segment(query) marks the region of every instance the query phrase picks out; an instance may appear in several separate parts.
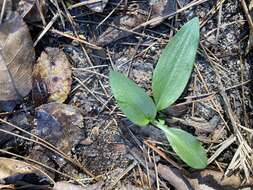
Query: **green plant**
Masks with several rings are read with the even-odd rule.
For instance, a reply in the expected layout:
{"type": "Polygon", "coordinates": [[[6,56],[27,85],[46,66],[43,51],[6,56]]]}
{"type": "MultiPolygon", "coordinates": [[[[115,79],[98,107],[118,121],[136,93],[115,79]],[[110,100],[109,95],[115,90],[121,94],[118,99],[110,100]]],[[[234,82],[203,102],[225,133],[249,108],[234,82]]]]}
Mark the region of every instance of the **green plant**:
{"type": "Polygon", "coordinates": [[[119,106],[124,114],[134,123],[141,126],[145,126],[150,123],[159,128],[164,132],[172,148],[183,161],[191,167],[198,169],[206,167],[207,163],[207,158],[206,153],[200,142],[193,136],[189,133],[180,129],[172,128],[166,126],[164,121],[157,117],[157,112],[166,108],[175,102],[183,92],[191,75],[192,70],[199,42],[199,22],[198,18],[194,18],[184,25],[169,42],[163,51],[159,59],[152,78],[152,88],[154,100],[146,94],[145,90],[136,85],[133,81],[129,79],[122,74],[116,71],[111,71],[109,79],[112,92],[119,106]]]}

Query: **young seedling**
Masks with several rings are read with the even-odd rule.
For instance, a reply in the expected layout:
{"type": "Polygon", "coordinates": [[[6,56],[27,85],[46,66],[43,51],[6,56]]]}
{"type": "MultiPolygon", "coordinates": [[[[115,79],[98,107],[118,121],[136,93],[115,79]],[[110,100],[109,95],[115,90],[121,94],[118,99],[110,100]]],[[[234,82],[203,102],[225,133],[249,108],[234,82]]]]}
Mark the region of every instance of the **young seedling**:
{"type": "Polygon", "coordinates": [[[186,86],[191,75],[192,70],[199,42],[199,22],[198,18],[193,18],[182,27],[170,41],[163,51],[159,59],[152,78],[152,89],[154,101],[146,94],[145,90],[141,88],[131,80],[126,77],[122,74],[116,71],[111,71],[110,74],[109,79],[112,92],[120,108],[129,120],[140,126],[144,126],[151,124],[161,129],[165,134],[171,146],[178,156],[187,164],[191,167],[198,169],[205,168],[207,165],[207,156],[205,151],[200,142],[191,134],[183,130],[175,128],[169,128],[162,119],[157,118],[157,112],[162,110],[168,107],[172,104],[179,98],[186,86]]]}

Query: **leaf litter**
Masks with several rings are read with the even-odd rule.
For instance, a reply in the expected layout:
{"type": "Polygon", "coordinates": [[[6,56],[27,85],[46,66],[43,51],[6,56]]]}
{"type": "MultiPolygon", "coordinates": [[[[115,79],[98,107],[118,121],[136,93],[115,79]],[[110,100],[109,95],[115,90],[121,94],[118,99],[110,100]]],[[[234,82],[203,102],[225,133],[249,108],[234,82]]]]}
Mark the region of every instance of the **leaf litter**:
{"type": "Polygon", "coordinates": [[[64,52],[56,48],[46,48],[46,50],[42,52],[35,65],[33,69],[33,88],[32,93],[34,104],[38,105],[49,102],[57,102],[62,103],[66,100],[71,89],[72,79],[72,75],[71,66],[64,52]]]}
{"type": "MultiPolygon", "coordinates": [[[[77,157],[82,160],[82,164],[100,176],[100,180],[108,183],[103,187],[123,188],[158,188],[165,189],[173,186],[173,181],[168,181],[160,176],[164,176],[157,167],[161,162],[171,167],[170,163],[176,162],[180,169],[179,173],[187,176],[188,169],[171,154],[171,149],[165,142],[158,131],[145,131],[145,136],[143,131],[135,130],[136,126],[124,119],[122,124],[122,114],[115,107],[115,103],[111,100],[107,77],[109,66],[113,66],[127,74],[150,92],[148,88],[150,79],[154,65],[164,46],[178,27],[197,14],[202,22],[201,35],[202,39],[194,69],[189,85],[182,96],[170,109],[177,108],[180,113],[177,120],[170,116],[171,110],[167,110],[162,114],[171,126],[181,128],[201,137],[210,156],[218,151],[221,143],[230,137],[233,132],[229,129],[233,120],[227,115],[220,97],[217,76],[217,72],[220,77],[229,99],[230,105],[235,115],[237,126],[243,136],[238,136],[232,144],[221,151],[209,166],[212,172],[209,176],[213,177],[218,176],[214,171],[220,171],[219,176],[237,177],[234,184],[229,184],[229,188],[242,186],[251,180],[250,162],[245,161],[245,150],[251,152],[251,122],[250,115],[252,111],[249,86],[249,73],[251,62],[251,51],[245,57],[243,53],[247,44],[247,24],[239,2],[229,1],[216,1],[202,2],[198,5],[199,1],[194,5],[189,1],[179,0],[176,8],[172,1],[167,1],[174,5],[168,7],[172,13],[183,8],[177,16],[165,20],[167,14],[152,13],[149,18],[150,8],[157,2],[162,2],[160,8],[166,8],[164,1],[145,2],[136,9],[127,9],[123,3],[109,1],[99,14],[92,11],[83,14],[83,7],[77,7],[65,12],[63,1],[58,1],[66,24],[64,29],[60,20],[56,20],[52,28],[62,32],[72,31],[71,35],[81,34],[90,39],[89,43],[96,43],[102,41],[101,46],[105,46],[103,54],[85,47],[70,44],[72,39],[65,36],[48,31],[35,49],[37,57],[49,46],[63,49],[75,70],[70,93],[64,101],[68,104],[79,107],[84,126],[82,130],[84,135],[83,139],[74,149],[75,141],[67,140],[71,145],[66,149],[66,153],[73,157],[77,157]],[[137,27],[155,16],[164,21],[142,28],[137,27]],[[218,117],[215,127],[208,126],[208,131],[195,129],[195,125],[199,126],[205,125],[218,117]],[[144,138],[149,140],[153,145],[151,149],[142,144],[144,138]],[[243,145],[239,146],[237,138],[242,138],[243,145]],[[136,19],[142,12],[146,16],[136,19]],[[123,24],[119,24],[120,18],[124,18],[123,24]],[[91,30],[103,21],[97,29],[91,30]],[[112,180],[105,176],[115,176],[112,180]],[[122,132],[118,127],[126,129],[122,132]],[[65,15],[71,13],[71,18],[65,15]],[[169,156],[163,155],[165,151],[169,156]],[[140,77],[139,72],[144,73],[140,77]],[[241,171],[239,177],[237,171],[241,171]]],[[[30,126],[27,130],[38,127],[34,119],[39,112],[44,114],[54,126],[59,129],[60,133],[55,132],[50,135],[40,136],[49,141],[56,135],[56,147],[61,147],[57,144],[65,137],[60,135],[65,128],[59,115],[67,108],[60,103],[48,103],[57,105],[60,109],[47,105],[37,108],[31,101],[30,89],[28,93],[18,100],[21,106],[16,106],[15,112],[6,112],[0,113],[0,117],[8,122],[17,111],[22,111],[30,126]],[[54,115],[54,111],[59,114],[54,115]]],[[[82,179],[84,183],[91,184],[92,180],[83,173],[68,165],[49,151],[44,157],[44,163],[53,168],[59,167],[61,172],[69,174],[82,179]]],[[[49,13],[44,15],[47,23],[58,10],[53,1],[46,1],[49,13]]],[[[29,147],[30,152],[35,151],[48,152],[48,150],[39,148],[32,149],[30,141],[19,146],[25,148],[29,147]]],[[[200,178],[196,177],[197,184],[205,183],[195,189],[212,187],[200,178]]],[[[7,6],[4,21],[12,14],[7,6]]],[[[29,29],[33,30],[41,24],[29,24],[29,29]]],[[[15,144],[10,145],[8,150],[12,151],[16,150],[15,144]]],[[[68,5],[73,5],[80,1],[67,1],[68,5]]],[[[18,133],[12,128],[6,128],[6,131],[18,133]]],[[[28,155],[26,151],[22,151],[18,154],[28,155]]],[[[73,130],[81,131],[76,125],[73,130]]],[[[66,180],[62,176],[57,179],[66,180]]],[[[221,177],[219,184],[223,186],[221,177]]],[[[75,135],[77,141],[80,136],[75,135]]],[[[41,121],[46,123],[46,118],[41,121]]],[[[131,1],[126,5],[132,5],[131,1]]]]}
{"type": "Polygon", "coordinates": [[[39,168],[32,165],[28,163],[14,159],[0,157],[0,164],[1,162],[0,172],[1,184],[14,184],[18,182],[16,181],[20,181],[29,179],[29,175],[35,175],[41,180],[46,180],[51,183],[55,183],[54,182],[44,171],[39,168]]]}
{"type": "Polygon", "coordinates": [[[1,82],[0,100],[1,102],[8,101],[17,101],[28,95],[32,88],[32,70],[33,64],[35,57],[34,49],[33,48],[33,44],[28,28],[22,19],[17,13],[13,12],[13,13],[0,27],[0,44],[1,48],[0,63],[0,84],[1,82]]]}

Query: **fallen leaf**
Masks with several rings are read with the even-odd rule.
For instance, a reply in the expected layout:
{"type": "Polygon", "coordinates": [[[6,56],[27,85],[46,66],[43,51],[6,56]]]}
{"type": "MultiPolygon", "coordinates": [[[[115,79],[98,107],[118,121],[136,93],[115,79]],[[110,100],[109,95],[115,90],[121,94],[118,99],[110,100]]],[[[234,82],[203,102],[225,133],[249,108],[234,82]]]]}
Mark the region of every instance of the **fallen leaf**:
{"type": "Polygon", "coordinates": [[[176,11],[176,0],[150,0],[149,3],[152,9],[153,13],[153,18],[154,16],[155,15],[164,16],[165,14],[169,14],[175,11],[176,11]]]}
{"type": "Polygon", "coordinates": [[[0,177],[1,179],[5,178],[18,174],[31,173],[33,173],[38,170],[36,169],[30,165],[24,162],[13,159],[4,158],[0,157],[0,177]]]}
{"type": "Polygon", "coordinates": [[[30,22],[36,22],[41,21],[41,19],[40,10],[42,12],[45,13],[46,11],[46,7],[45,0],[19,0],[15,0],[14,3],[14,10],[16,10],[22,17],[30,22]],[[36,5],[36,1],[38,2],[38,4],[40,11],[38,9],[38,8],[36,5]]]}
{"type": "Polygon", "coordinates": [[[71,183],[65,181],[61,181],[59,182],[58,182],[54,185],[53,190],[101,190],[102,188],[103,183],[101,182],[84,187],[80,185],[71,184],[71,183]]]}
{"type": "MultiPolygon", "coordinates": [[[[13,11],[18,12],[21,17],[30,22],[36,22],[41,21],[41,17],[40,12],[45,14],[46,10],[46,7],[45,0],[13,0],[6,0],[7,3],[5,7],[5,16],[6,18],[10,17],[8,15],[12,14],[13,11]],[[36,2],[36,1],[38,2],[38,8],[36,2]],[[40,10],[37,9],[39,8],[40,10]]],[[[3,5],[3,1],[4,0],[0,1],[0,9],[3,5]]]]}
{"type": "Polygon", "coordinates": [[[164,113],[171,117],[179,117],[179,118],[184,116],[187,112],[189,109],[190,108],[186,105],[181,105],[183,106],[171,106],[163,110],[163,114],[164,113]]]}
{"type": "Polygon", "coordinates": [[[204,118],[196,117],[187,117],[186,119],[174,118],[173,117],[174,121],[177,121],[185,125],[190,126],[195,128],[196,130],[195,134],[206,133],[210,133],[214,131],[217,126],[219,121],[219,117],[215,115],[210,121],[206,121],[204,118]]]}
{"type": "MultiPolygon", "coordinates": [[[[47,104],[42,105],[36,108],[35,113],[35,117],[34,124],[35,122],[35,127],[32,133],[38,136],[46,141],[62,152],[66,154],[70,154],[73,149],[81,140],[85,139],[85,130],[80,128],[84,127],[83,126],[83,117],[80,111],[76,108],[70,105],[59,103],[52,102],[47,104]]],[[[43,163],[52,168],[57,169],[66,165],[66,160],[57,154],[39,145],[35,144],[33,148],[29,154],[29,158],[39,161],[43,163]]],[[[54,172],[50,172],[49,175],[54,178],[54,172]]]]}
{"type": "Polygon", "coordinates": [[[176,0],[150,0],[149,3],[151,7],[152,11],[152,15],[151,18],[160,17],[162,18],[160,20],[156,22],[153,22],[148,26],[153,27],[159,24],[164,20],[163,17],[167,16],[176,11],[176,0]]]}
{"type": "Polygon", "coordinates": [[[12,112],[13,110],[16,106],[16,105],[21,103],[23,101],[17,100],[12,100],[8,101],[0,101],[0,110],[2,110],[6,112],[12,112]]]}
{"type": "Polygon", "coordinates": [[[158,164],[157,170],[160,176],[167,181],[174,187],[178,190],[191,190],[192,188],[192,187],[187,179],[182,175],[178,169],[167,166],[166,165],[158,164]]]}
{"type": "Polygon", "coordinates": [[[148,14],[146,15],[138,11],[136,11],[131,14],[115,17],[115,18],[112,24],[113,26],[108,27],[106,31],[99,36],[96,43],[100,46],[104,46],[109,44],[119,39],[120,39],[133,34],[124,30],[118,29],[121,28],[125,28],[126,30],[130,30],[142,23],[148,18],[148,14]]]}
{"type": "Polygon", "coordinates": [[[192,176],[195,178],[188,178],[188,179],[193,187],[197,190],[206,190],[206,186],[210,187],[208,188],[219,189],[228,189],[228,190],[236,188],[237,189],[241,187],[247,186],[253,184],[253,178],[251,177],[248,182],[244,182],[246,181],[243,179],[238,175],[232,175],[227,177],[223,175],[225,174],[223,173],[218,171],[210,170],[206,169],[206,170],[194,172],[192,176]]]}
{"type": "Polygon", "coordinates": [[[149,25],[151,27],[157,26],[159,24],[164,21],[165,16],[170,14],[176,11],[176,0],[150,0],[149,3],[150,7],[143,6],[139,4],[132,4],[134,8],[133,7],[131,11],[130,4],[129,9],[130,9],[126,14],[116,17],[115,18],[111,24],[113,26],[109,26],[99,37],[96,41],[97,45],[102,46],[104,46],[122,38],[132,35],[131,30],[136,28],[137,27],[141,24],[147,21],[149,17],[154,20],[154,22],[150,22],[149,25]],[[151,16],[150,13],[150,9],[151,7],[151,16]]]}
{"type": "Polygon", "coordinates": [[[13,101],[20,100],[27,95],[30,91],[32,87],[32,70],[35,54],[34,55],[33,43],[28,29],[26,25],[21,18],[17,13],[13,12],[10,18],[0,25],[0,90],[0,101],[13,101]]]}
{"type": "Polygon", "coordinates": [[[62,151],[66,153],[70,151],[72,147],[76,145],[81,139],[78,139],[83,137],[81,128],[83,127],[83,117],[80,111],[76,108],[70,105],[58,103],[52,102],[54,103],[45,104],[41,106],[36,109],[36,119],[37,125],[35,130],[35,134],[39,136],[48,142],[52,144],[58,148],[62,151]]]}
{"type": "Polygon", "coordinates": [[[57,48],[46,48],[46,50],[42,52],[36,63],[34,67],[33,74],[33,87],[32,94],[35,105],[39,105],[48,102],[57,102],[62,103],[66,100],[71,89],[72,80],[71,75],[72,74],[71,70],[71,66],[64,52],[57,48]]]}
{"type": "Polygon", "coordinates": [[[13,159],[8,158],[0,157],[0,179],[7,184],[8,184],[12,182],[16,180],[14,179],[22,180],[22,177],[25,175],[19,175],[22,174],[34,174],[41,177],[41,178],[45,178],[45,177],[52,182],[54,182],[50,179],[46,177],[49,177],[37,167],[33,166],[32,165],[25,162],[13,159]]]}
{"type": "Polygon", "coordinates": [[[14,10],[16,10],[21,16],[23,18],[28,14],[35,5],[36,0],[15,0],[14,3],[14,10]]]}

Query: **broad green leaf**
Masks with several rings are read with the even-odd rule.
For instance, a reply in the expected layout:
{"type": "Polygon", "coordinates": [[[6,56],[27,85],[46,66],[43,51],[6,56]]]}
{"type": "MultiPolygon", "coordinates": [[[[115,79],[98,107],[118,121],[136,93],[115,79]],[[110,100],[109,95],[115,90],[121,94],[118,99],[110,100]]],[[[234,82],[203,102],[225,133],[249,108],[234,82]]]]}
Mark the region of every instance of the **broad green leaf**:
{"type": "Polygon", "coordinates": [[[153,75],[152,86],[153,94],[158,111],[166,108],[176,101],[180,96],[185,88],[190,77],[196,54],[199,42],[199,22],[198,18],[194,18],[184,25],[176,34],[170,41],[166,46],[161,55],[159,59],[153,75]]]}
{"type": "Polygon", "coordinates": [[[120,108],[125,115],[134,123],[143,126],[147,125],[150,121],[154,120],[154,119],[156,115],[156,109],[155,105],[153,101],[146,93],[143,89],[139,87],[131,80],[126,77],[122,74],[118,72],[114,71],[111,71],[110,74],[109,79],[112,92],[120,108]]]}
{"type": "Polygon", "coordinates": [[[206,167],[207,165],[207,156],[205,151],[200,142],[194,136],[187,132],[183,130],[174,128],[169,128],[165,125],[161,124],[160,125],[158,124],[157,126],[164,131],[169,142],[171,146],[178,156],[188,165],[193,168],[197,169],[201,169],[206,167]]]}

